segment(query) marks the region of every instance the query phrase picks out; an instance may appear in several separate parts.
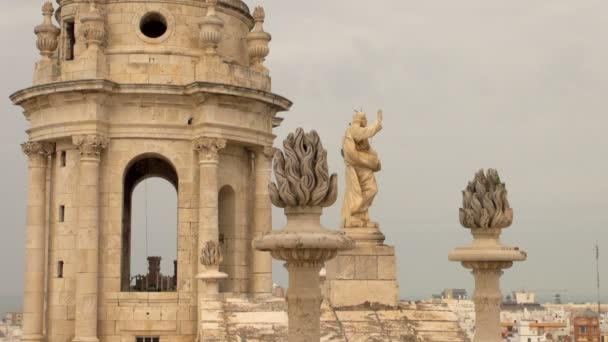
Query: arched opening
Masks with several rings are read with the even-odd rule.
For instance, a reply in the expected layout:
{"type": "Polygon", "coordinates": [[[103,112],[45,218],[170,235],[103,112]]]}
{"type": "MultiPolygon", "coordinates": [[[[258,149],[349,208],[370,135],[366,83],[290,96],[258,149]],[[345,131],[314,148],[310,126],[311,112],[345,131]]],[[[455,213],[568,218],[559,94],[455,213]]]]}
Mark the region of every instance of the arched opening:
{"type": "Polygon", "coordinates": [[[224,250],[224,259],[220,267],[220,271],[228,274],[228,278],[220,283],[220,292],[238,292],[234,279],[234,276],[237,271],[236,258],[235,251],[237,250],[236,241],[237,243],[236,235],[235,204],[236,200],[234,190],[228,185],[221,188],[218,197],[218,203],[219,207],[218,214],[219,236],[219,240],[224,250]]]}
{"type": "Polygon", "coordinates": [[[151,156],[137,160],[128,167],[124,177],[123,190],[122,248],[121,269],[121,291],[148,292],[156,292],[175,291],[177,286],[177,242],[178,178],[175,169],[165,160],[158,157],[151,156]]]}

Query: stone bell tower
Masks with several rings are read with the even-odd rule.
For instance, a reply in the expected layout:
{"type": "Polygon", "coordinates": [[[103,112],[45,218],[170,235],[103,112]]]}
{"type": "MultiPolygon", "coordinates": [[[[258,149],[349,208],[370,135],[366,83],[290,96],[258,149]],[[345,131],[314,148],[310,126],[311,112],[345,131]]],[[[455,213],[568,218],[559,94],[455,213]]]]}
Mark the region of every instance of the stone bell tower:
{"type": "Polygon", "coordinates": [[[223,246],[224,257],[218,269],[228,275],[219,288],[226,295],[264,296],[272,291],[271,255],[251,249],[251,241],[271,229],[271,209],[268,191],[274,135],[272,131],[281,121],[276,113],[288,110],[292,102],[271,92],[271,81],[263,60],[269,53],[270,35],[264,31],[265,10],[257,7],[252,14],[246,4],[238,0],[57,0],[57,10],[49,1],[42,7],[43,21],[35,30],[41,57],[36,66],[33,86],[13,94],[10,99],[22,108],[30,126],[23,150],[29,159],[29,179],[24,307],[24,340],[60,342],[131,341],[194,341],[197,337],[202,288],[195,276],[206,269],[199,261],[203,247],[211,240],[223,246]],[[133,287],[131,266],[131,198],[134,187],[148,177],[162,177],[175,187],[178,199],[177,258],[174,278],[161,291],[145,292],[148,287],[133,287]]]}

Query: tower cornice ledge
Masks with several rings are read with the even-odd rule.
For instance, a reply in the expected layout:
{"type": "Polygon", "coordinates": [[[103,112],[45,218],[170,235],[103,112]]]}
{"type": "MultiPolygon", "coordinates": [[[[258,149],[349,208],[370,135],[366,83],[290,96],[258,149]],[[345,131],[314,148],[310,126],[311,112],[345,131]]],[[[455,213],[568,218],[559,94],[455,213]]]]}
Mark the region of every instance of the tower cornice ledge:
{"type": "Polygon", "coordinates": [[[145,84],[120,84],[107,80],[92,79],[88,80],[68,81],[39,85],[18,91],[10,96],[11,101],[16,105],[22,105],[30,100],[34,100],[40,97],[55,94],[78,92],[118,94],[146,94],[179,95],[195,96],[201,94],[209,94],[242,97],[247,99],[259,101],[273,107],[277,112],[289,110],[293,104],[291,101],[277,94],[255,89],[225,84],[204,82],[195,82],[184,86],[180,85],[145,84]]]}

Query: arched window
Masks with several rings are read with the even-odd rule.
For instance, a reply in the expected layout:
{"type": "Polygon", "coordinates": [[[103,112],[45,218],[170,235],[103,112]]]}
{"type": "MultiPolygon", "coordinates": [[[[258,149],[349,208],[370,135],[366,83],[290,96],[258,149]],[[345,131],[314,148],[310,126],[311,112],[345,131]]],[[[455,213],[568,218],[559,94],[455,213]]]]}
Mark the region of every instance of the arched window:
{"type": "Polygon", "coordinates": [[[220,243],[223,247],[224,251],[224,260],[220,266],[220,271],[228,274],[228,278],[220,283],[220,292],[238,292],[237,284],[235,283],[234,276],[236,274],[238,265],[236,253],[238,249],[237,242],[235,215],[235,191],[229,186],[225,186],[220,189],[218,197],[218,210],[219,238],[220,243]]]}
{"type": "Polygon", "coordinates": [[[145,157],[134,162],[128,167],[124,177],[123,190],[122,250],[121,267],[121,291],[154,292],[175,291],[177,284],[177,233],[177,202],[178,178],[175,169],[166,161],[158,157],[145,157]]]}

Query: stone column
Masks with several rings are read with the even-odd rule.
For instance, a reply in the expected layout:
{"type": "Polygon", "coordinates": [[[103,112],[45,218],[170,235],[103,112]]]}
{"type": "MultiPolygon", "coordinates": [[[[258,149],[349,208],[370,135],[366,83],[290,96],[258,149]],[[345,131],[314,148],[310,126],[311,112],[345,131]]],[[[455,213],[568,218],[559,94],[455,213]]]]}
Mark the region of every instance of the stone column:
{"type": "Polygon", "coordinates": [[[22,143],[22,149],[29,159],[27,219],[24,288],[23,317],[23,341],[43,341],[43,318],[45,287],[45,239],[46,203],[46,180],[47,158],[53,151],[54,147],[51,143],[35,142],[22,143]]]}
{"type": "Polygon", "coordinates": [[[475,262],[473,263],[464,263],[465,267],[473,269],[472,273],[475,279],[475,288],[473,297],[475,305],[476,316],[476,329],[474,342],[482,341],[500,341],[501,332],[500,316],[502,296],[500,289],[500,278],[503,273],[501,269],[510,267],[512,263],[503,264],[501,263],[491,263],[475,262]]]}
{"type": "MultiPolygon", "coordinates": [[[[194,148],[199,154],[199,216],[197,248],[199,255],[199,260],[202,256],[202,251],[207,241],[218,241],[219,236],[218,201],[219,182],[218,177],[219,155],[219,151],[225,148],[227,141],[224,139],[203,137],[196,140],[194,144],[194,148]]],[[[199,263],[197,272],[201,273],[206,270],[204,266],[199,263]]],[[[204,289],[199,288],[198,292],[201,293],[204,289]]]]}
{"type": "MultiPolygon", "coordinates": [[[[289,274],[289,288],[287,292],[286,299],[288,306],[288,330],[289,342],[305,342],[320,341],[320,319],[321,314],[322,294],[320,283],[319,273],[324,264],[325,258],[315,261],[303,261],[288,260],[285,266],[289,274]]],[[[330,252],[326,254],[327,259],[333,258],[335,253],[330,252]]]]}
{"type": "Polygon", "coordinates": [[[109,140],[104,137],[96,135],[80,135],[73,137],[73,143],[80,149],[80,157],[78,191],[78,222],[76,256],[77,267],[76,282],[76,299],[75,332],[74,342],[93,342],[98,341],[97,327],[98,319],[98,270],[99,248],[99,201],[100,155],[102,150],[107,147],[109,140]]]}
{"type": "MultiPolygon", "coordinates": [[[[271,180],[271,173],[273,156],[275,151],[272,146],[268,146],[254,150],[255,163],[254,205],[252,238],[257,239],[261,237],[266,233],[272,231],[272,216],[271,205],[268,188],[271,180]]],[[[272,256],[267,252],[258,251],[254,249],[252,252],[251,266],[251,280],[250,293],[255,296],[271,294],[272,288],[272,256]]]]}

